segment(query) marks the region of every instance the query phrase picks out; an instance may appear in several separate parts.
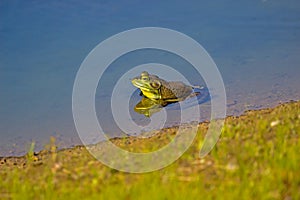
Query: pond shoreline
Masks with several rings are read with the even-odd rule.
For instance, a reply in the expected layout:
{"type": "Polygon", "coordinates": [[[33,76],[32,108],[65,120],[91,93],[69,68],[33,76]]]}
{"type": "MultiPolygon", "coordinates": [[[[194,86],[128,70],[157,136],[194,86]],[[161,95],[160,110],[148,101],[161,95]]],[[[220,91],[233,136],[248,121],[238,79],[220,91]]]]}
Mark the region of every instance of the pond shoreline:
{"type": "MultiPolygon", "coordinates": [[[[34,156],[38,157],[42,157],[47,155],[53,153],[53,151],[58,152],[56,153],[67,151],[71,151],[77,149],[85,149],[84,145],[80,144],[74,145],[72,147],[68,147],[60,148],[60,147],[56,145],[56,141],[55,137],[51,136],[50,139],[50,144],[46,145],[48,149],[43,149],[39,151],[35,151],[31,152],[34,156]]],[[[285,106],[291,104],[300,104],[300,101],[290,100],[290,101],[282,103],[272,108],[253,109],[244,111],[242,114],[238,115],[232,115],[226,116],[225,121],[229,119],[241,119],[245,117],[250,113],[269,113],[277,109],[282,106],[285,106]]],[[[23,155],[17,156],[0,156],[0,165],[4,164],[2,160],[11,160],[14,164],[14,161],[16,161],[24,164],[24,161],[26,161],[28,156],[28,153],[23,155]]],[[[176,134],[176,130],[178,130],[178,126],[174,125],[174,126],[163,128],[162,130],[158,130],[150,131],[148,134],[151,133],[152,135],[157,134],[160,136],[166,134],[170,133],[174,135],[176,134]]],[[[130,140],[136,141],[136,137],[132,136],[127,136],[125,137],[118,137],[110,138],[109,141],[111,141],[115,143],[120,143],[120,141],[124,141],[125,139],[127,142],[130,140]]],[[[209,124],[209,121],[205,120],[206,121],[199,122],[198,125],[207,129],[209,124]]],[[[91,144],[91,146],[96,145],[107,142],[105,141],[101,141],[96,144],[91,144]]],[[[137,141],[141,138],[137,137],[137,141]]],[[[143,134],[147,135],[147,133],[143,134]]],[[[142,138],[143,140],[146,138],[142,138]]]]}

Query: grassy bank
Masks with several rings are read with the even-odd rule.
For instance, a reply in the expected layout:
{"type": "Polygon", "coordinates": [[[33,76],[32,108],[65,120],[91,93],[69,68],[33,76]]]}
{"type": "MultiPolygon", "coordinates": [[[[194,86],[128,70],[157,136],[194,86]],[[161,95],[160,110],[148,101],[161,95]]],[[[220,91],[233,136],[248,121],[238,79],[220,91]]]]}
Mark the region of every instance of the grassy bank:
{"type": "MultiPolygon", "coordinates": [[[[93,158],[84,148],[79,146],[72,149],[57,151],[54,138],[43,152],[33,153],[33,145],[27,156],[16,158],[0,158],[0,199],[145,199],[269,199],[300,199],[300,107],[300,102],[293,102],[279,106],[274,109],[268,109],[257,111],[249,111],[239,117],[227,117],[221,138],[211,153],[203,159],[198,158],[201,140],[204,136],[208,124],[204,123],[199,126],[198,135],[193,144],[183,156],[171,165],[161,170],[143,174],[133,174],[120,172],[105,166],[93,158]]],[[[116,139],[112,141],[117,145],[130,150],[148,151],[162,146],[171,140],[177,128],[166,129],[149,139],[136,139],[132,138],[116,139]]]]}

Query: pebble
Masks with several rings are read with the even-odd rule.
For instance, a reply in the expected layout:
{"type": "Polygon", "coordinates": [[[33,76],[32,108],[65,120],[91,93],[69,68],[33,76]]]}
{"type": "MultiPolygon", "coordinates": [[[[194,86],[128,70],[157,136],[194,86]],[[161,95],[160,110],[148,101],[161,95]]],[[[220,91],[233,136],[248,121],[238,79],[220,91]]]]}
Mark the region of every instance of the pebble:
{"type": "Polygon", "coordinates": [[[281,122],[278,120],[274,121],[273,120],[270,124],[271,127],[273,127],[279,124],[281,122]]]}

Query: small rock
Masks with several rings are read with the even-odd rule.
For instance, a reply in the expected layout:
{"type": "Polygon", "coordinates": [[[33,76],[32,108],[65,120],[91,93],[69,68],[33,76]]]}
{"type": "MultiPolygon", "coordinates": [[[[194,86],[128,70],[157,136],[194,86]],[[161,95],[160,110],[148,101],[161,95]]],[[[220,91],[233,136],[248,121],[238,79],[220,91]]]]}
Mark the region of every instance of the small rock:
{"type": "Polygon", "coordinates": [[[207,161],[203,158],[201,159],[200,159],[199,163],[202,164],[203,164],[207,161]]]}
{"type": "Polygon", "coordinates": [[[271,127],[273,127],[279,124],[281,122],[278,120],[274,121],[273,120],[270,124],[271,127]]]}

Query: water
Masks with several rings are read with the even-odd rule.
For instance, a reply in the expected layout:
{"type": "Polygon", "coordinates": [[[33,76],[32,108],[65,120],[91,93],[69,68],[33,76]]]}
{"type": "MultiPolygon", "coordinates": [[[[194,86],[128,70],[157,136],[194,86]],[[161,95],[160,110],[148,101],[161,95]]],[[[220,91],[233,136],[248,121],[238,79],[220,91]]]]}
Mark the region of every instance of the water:
{"type": "MultiPolygon", "coordinates": [[[[125,30],[138,27],[151,26],[165,27],[185,33],[204,46],[216,63],[223,77],[226,89],[228,101],[228,115],[240,114],[245,110],[272,107],[282,102],[300,99],[300,66],[300,3],[296,0],[281,1],[277,0],[251,1],[197,1],[186,3],[180,1],[148,2],[141,3],[137,1],[91,1],[87,2],[77,1],[53,1],[49,2],[29,1],[0,1],[0,156],[22,155],[32,141],[36,141],[38,150],[48,143],[51,135],[56,136],[60,147],[80,144],[75,128],[72,116],[72,89],[76,74],[83,60],[87,55],[97,44],[110,36],[125,30]]],[[[107,71],[105,77],[118,77],[132,66],[149,62],[158,62],[166,64],[182,71],[190,78],[192,84],[203,84],[200,78],[191,70],[184,70],[189,64],[165,52],[145,51],[126,56],[114,62],[107,71]]],[[[101,84],[106,86],[107,90],[97,90],[96,99],[97,114],[100,119],[101,103],[109,100],[110,96],[107,92],[112,84],[118,79],[103,79],[101,84]]],[[[107,131],[113,135],[114,129],[107,126],[107,131]]],[[[109,116],[104,115],[103,120],[111,121],[109,116]]],[[[132,90],[134,86],[128,85],[128,89],[132,90]]],[[[140,121],[146,119],[140,117],[140,121]]]]}

